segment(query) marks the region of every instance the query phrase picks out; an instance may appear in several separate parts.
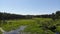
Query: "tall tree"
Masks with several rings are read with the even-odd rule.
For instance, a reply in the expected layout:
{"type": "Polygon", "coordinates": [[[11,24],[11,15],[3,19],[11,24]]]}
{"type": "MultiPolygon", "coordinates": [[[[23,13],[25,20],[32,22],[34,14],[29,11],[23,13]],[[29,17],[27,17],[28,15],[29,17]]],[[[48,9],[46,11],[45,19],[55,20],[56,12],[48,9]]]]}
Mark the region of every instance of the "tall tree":
{"type": "Polygon", "coordinates": [[[60,11],[57,11],[56,14],[56,18],[59,19],[60,19],[60,11]]]}

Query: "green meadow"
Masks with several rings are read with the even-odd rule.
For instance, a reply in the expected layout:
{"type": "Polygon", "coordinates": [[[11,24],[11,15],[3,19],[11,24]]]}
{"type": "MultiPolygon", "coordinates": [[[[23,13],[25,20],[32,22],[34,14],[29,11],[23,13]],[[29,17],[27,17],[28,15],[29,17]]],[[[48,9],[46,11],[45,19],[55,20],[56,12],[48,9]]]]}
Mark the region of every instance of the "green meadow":
{"type": "MultiPolygon", "coordinates": [[[[6,20],[7,24],[5,23],[0,26],[6,31],[9,31],[14,30],[18,28],[23,25],[24,25],[28,26],[24,29],[24,32],[31,32],[32,34],[36,32],[36,33],[41,34],[48,34],[46,33],[51,34],[55,34],[55,32],[50,31],[52,30],[47,29],[51,27],[53,26],[57,26],[56,27],[55,31],[60,32],[60,27],[59,23],[60,25],[60,20],[56,20],[54,21],[50,18],[35,18],[31,19],[24,19],[12,20],[6,20]],[[47,25],[48,28],[45,28],[47,25]]],[[[0,31],[0,33],[1,33],[1,32],[0,31]]]]}

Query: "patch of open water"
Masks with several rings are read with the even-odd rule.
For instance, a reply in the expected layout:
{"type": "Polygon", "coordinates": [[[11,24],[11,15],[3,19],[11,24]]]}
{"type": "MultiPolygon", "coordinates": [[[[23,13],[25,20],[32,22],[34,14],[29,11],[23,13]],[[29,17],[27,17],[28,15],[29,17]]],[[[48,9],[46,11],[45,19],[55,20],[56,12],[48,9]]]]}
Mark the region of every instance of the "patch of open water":
{"type": "Polygon", "coordinates": [[[20,26],[18,29],[14,30],[12,30],[8,32],[4,31],[1,27],[0,29],[3,33],[1,34],[19,34],[21,30],[22,31],[27,27],[25,26],[20,26]]]}

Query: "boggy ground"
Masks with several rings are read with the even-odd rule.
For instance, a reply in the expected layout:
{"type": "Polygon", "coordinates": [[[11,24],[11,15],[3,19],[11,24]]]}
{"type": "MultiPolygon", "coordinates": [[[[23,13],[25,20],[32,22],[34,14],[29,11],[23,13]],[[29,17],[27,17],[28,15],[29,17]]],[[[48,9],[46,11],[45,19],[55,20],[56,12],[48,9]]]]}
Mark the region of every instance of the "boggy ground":
{"type": "Polygon", "coordinates": [[[15,30],[21,26],[21,25],[25,25],[23,26],[27,25],[27,26],[24,30],[24,32],[31,32],[31,34],[37,33],[38,34],[55,34],[56,32],[60,32],[60,20],[56,20],[54,21],[50,18],[35,18],[31,19],[26,19],[14,20],[6,20],[6,23],[2,24],[1,26],[4,30],[8,32],[8,31],[15,30]],[[54,27],[54,28],[53,29],[53,27],[54,27]]]}

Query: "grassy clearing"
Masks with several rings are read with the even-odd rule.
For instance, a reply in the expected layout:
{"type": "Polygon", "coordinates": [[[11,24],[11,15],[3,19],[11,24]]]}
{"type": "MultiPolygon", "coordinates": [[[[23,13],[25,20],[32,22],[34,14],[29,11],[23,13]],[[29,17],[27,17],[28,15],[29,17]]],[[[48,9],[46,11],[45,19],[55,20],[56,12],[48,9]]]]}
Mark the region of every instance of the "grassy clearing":
{"type": "Polygon", "coordinates": [[[39,27],[41,26],[45,26],[52,27],[50,26],[55,26],[58,28],[56,30],[60,32],[60,25],[57,26],[58,25],[56,24],[60,24],[59,21],[60,23],[60,20],[53,21],[51,18],[34,18],[32,19],[28,19],[16,20],[7,20],[7,24],[2,25],[2,27],[5,31],[9,31],[15,29],[16,29],[20,26],[23,25],[27,25],[28,27],[23,31],[28,32],[32,32],[32,33],[36,32],[40,34],[48,34],[46,33],[51,34],[56,34],[50,30],[44,30],[43,27],[39,27]]]}
{"type": "Polygon", "coordinates": [[[7,21],[7,24],[3,25],[2,26],[3,29],[7,31],[9,31],[13,29],[17,29],[19,26],[24,25],[32,25],[30,24],[36,21],[32,20],[28,20],[22,19],[24,20],[11,20],[7,21]]]}

